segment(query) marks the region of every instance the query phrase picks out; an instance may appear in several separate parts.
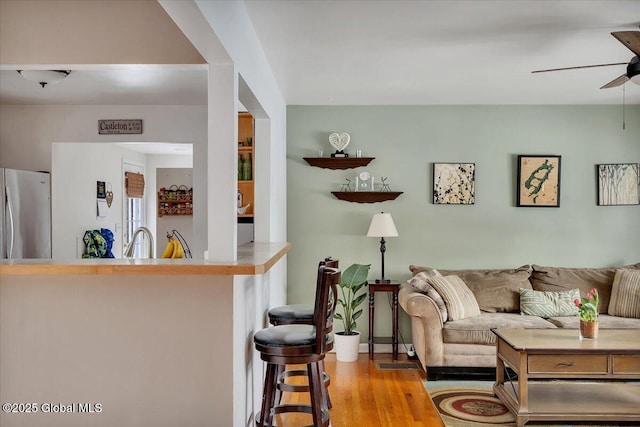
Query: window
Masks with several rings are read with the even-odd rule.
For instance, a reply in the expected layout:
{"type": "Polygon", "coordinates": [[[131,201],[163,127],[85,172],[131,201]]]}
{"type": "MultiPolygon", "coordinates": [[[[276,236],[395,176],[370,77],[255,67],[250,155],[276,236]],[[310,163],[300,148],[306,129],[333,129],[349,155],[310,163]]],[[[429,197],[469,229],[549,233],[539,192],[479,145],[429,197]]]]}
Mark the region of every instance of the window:
{"type": "MultiPolygon", "coordinates": [[[[134,232],[140,227],[145,225],[145,219],[144,198],[140,197],[128,197],[132,193],[128,187],[132,181],[127,175],[136,175],[136,186],[139,181],[138,179],[142,177],[142,186],[144,186],[144,179],[142,175],[137,174],[144,174],[144,165],[127,161],[123,161],[123,237],[123,251],[127,248],[131,242],[134,232]]],[[[149,256],[148,251],[148,243],[145,242],[146,237],[143,235],[136,238],[133,258],[145,258],[149,256]]],[[[142,191],[135,191],[139,196],[143,195],[142,191]]]]}
{"type": "MultiPolygon", "coordinates": [[[[144,213],[144,199],[140,198],[132,198],[126,197],[125,216],[124,240],[126,248],[130,244],[134,231],[143,225],[144,213]]],[[[143,237],[139,236],[135,243],[134,258],[140,258],[147,257],[146,250],[146,246],[142,244],[143,237]]]]}

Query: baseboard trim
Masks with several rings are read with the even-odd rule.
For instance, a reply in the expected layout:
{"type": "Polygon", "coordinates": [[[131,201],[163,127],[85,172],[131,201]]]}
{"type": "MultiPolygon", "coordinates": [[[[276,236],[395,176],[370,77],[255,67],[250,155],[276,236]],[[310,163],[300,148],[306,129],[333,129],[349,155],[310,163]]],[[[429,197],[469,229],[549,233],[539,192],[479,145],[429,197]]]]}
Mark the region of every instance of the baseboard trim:
{"type": "MultiPolygon", "coordinates": [[[[490,367],[427,367],[427,381],[444,380],[480,380],[495,381],[496,377],[496,368],[490,367]]],[[[516,377],[516,374],[509,367],[508,369],[510,377],[516,377]]]]}
{"type": "MultiPolygon", "coordinates": [[[[374,354],[382,353],[391,354],[392,352],[392,344],[380,344],[376,343],[374,346],[374,354]]],[[[409,343],[405,344],[398,344],[398,354],[406,354],[408,348],[411,348],[412,344],[409,343]]],[[[369,353],[368,347],[368,343],[359,343],[359,353],[369,353]]],[[[335,349],[330,351],[330,353],[335,353],[335,349]]]]}

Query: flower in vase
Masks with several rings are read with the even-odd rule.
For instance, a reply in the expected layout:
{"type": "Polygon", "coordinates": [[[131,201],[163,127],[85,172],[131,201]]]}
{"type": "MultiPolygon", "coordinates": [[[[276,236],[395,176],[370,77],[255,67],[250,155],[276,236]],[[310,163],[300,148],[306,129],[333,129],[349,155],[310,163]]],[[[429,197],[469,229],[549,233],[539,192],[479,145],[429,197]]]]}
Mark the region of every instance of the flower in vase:
{"type": "Polygon", "coordinates": [[[586,297],[579,299],[575,299],[574,302],[578,309],[581,320],[590,322],[598,320],[598,315],[599,295],[596,288],[594,288],[587,293],[586,297]]]}

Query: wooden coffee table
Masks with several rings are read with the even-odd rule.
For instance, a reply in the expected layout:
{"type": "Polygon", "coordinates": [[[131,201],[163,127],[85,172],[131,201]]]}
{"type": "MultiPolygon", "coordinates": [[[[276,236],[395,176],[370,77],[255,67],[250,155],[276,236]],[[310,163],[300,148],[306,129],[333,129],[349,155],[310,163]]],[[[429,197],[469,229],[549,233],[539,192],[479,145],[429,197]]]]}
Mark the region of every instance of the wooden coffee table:
{"type": "Polygon", "coordinates": [[[492,329],[497,336],[497,359],[496,382],[493,388],[495,394],[515,416],[518,427],[530,421],[640,421],[640,343],[640,330],[600,330],[598,340],[580,340],[578,330],[564,329],[492,329]],[[512,382],[505,373],[506,365],[518,375],[512,382]]]}

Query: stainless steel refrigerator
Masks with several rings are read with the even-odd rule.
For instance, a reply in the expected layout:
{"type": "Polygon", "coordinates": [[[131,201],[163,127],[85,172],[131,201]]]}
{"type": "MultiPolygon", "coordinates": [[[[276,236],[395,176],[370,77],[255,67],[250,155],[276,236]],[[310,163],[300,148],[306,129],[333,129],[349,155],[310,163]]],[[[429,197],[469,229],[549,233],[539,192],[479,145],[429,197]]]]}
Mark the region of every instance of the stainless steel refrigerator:
{"type": "Polygon", "coordinates": [[[50,173],[35,172],[0,168],[0,259],[51,258],[52,253],[51,236],[51,216],[50,173]]]}

